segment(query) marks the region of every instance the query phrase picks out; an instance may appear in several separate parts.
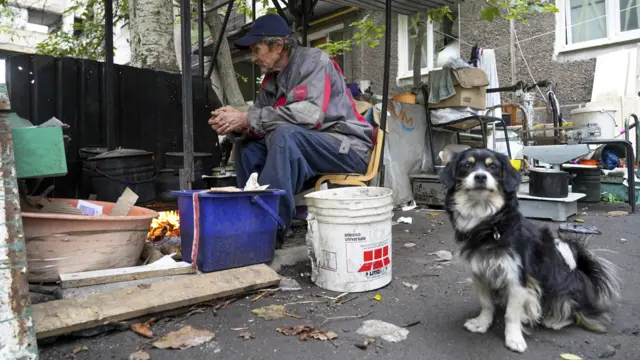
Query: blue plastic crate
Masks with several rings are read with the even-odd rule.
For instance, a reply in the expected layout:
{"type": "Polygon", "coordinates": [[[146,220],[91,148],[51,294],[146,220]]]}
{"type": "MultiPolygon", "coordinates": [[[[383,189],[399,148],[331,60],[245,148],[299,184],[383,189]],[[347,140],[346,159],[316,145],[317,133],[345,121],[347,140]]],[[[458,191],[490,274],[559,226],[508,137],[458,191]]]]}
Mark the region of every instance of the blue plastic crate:
{"type": "MultiPolygon", "coordinates": [[[[200,214],[200,234],[197,258],[198,269],[204,272],[210,272],[268,262],[272,260],[274,253],[278,226],[284,227],[284,224],[277,214],[281,195],[286,193],[281,190],[268,190],[256,192],[214,193],[201,194],[199,198],[200,214]]],[[[193,224],[193,193],[198,190],[192,191],[172,191],[177,196],[181,231],[181,250],[184,261],[191,262],[194,229],[193,224]]]]}

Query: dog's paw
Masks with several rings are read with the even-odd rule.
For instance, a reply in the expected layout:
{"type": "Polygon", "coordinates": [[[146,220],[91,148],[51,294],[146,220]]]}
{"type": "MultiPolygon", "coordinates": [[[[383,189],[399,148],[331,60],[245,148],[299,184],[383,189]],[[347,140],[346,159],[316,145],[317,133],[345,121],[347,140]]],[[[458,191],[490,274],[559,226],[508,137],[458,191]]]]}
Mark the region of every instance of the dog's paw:
{"type": "Polygon", "coordinates": [[[464,327],[469,331],[475,333],[485,333],[491,325],[492,320],[482,316],[477,316],[479,317],[469,319],[465,322],[464,327]]]}
{"type": "Polygon", "coordinates": [[[525,340],[522,334],[521,333],[519,334],[507,334],[505,341],[505,344],[508,349],[518,353],[522,353],[527,349],[527,345],[525,340]]]}

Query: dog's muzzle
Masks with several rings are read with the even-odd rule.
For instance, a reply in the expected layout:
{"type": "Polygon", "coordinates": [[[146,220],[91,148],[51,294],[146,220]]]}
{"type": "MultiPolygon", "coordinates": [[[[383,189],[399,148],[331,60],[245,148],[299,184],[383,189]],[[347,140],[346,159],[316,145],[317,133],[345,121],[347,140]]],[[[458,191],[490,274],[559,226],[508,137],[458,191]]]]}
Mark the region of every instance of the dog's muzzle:
{"type": "Polygon", "coordinates": [[[491,191],[496,189],[496,184],[495,180],[492,175],[487,172],[482,170],[478,170],[471,173],[465,178],[464,184],[464,188],[471,190],[491,190],[491,191]]]}

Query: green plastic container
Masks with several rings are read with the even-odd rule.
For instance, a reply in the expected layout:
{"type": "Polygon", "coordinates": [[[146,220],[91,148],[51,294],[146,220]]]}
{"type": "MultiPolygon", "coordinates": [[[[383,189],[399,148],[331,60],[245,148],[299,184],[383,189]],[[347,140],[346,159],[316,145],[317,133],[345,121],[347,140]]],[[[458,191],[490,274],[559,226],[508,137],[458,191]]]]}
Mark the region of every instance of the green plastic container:
{"type": "Polygon", "coordinates": [[[43,128],[35,127],[12,128],[13,145],[16,164],[16,174],[18,178],[26,178],[65,176],[68,173],[63,138],[62,127],[47,127],[43,128]]]}

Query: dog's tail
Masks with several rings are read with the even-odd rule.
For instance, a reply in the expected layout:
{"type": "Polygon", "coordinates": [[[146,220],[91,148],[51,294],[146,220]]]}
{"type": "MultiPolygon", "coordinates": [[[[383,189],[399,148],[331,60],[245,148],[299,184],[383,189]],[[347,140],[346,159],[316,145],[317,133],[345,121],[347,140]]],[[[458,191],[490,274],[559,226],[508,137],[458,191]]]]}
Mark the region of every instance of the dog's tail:
{"type": "Polygon", "coordinates": [[[588,247],[588,236],[560,233],[560,238],[569,245],[575,257],[575,274],[580,292],[574,300],[576,302],[573,315],[576,323],[590,331],[605,332],[610,320],[608,314],[620,296],[620,281],[617,275],[616,266],[609,261],[594,254],[588,247]]]}

